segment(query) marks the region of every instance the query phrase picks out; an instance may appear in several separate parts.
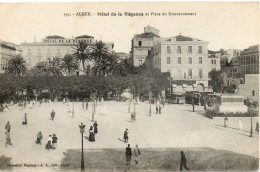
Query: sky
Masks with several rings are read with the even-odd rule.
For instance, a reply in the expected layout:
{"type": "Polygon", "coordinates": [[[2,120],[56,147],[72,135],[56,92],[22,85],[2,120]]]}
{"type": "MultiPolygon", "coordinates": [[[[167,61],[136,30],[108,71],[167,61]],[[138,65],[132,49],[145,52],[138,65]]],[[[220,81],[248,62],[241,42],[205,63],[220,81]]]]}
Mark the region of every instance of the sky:
{"type": "Polygon", "coordinates": [[[220,48],[229,49],[244,49],[248,47],[259,43],[259,6],[258,2],[130,2],[110,2],[67,3],[54,3],[0,3],[0,39],[18,44],[25,41],[29,42],[33,42],[35,37],[37,42],[49,35],[59,35],[68,38],[75,37],[81,35],[90,35],[99,40],[101,39],[105,42],[114,42],[114,50],[118,52],[124,52],[128,53],[131,49],[131,40],[135,34],[143,33],[144,27],[150,25],[160,30],[160,37],[172,37],[180,34],[210,42],[208,48],[211,50],[219,50],[220,48]],[[149,13],[153,12],[158,13],[196,13],[194,16],[146,16],[140,17],[118,16],[97,16],[97,12],[103,12],[116,13],[120,12],[143,13],[149,13]],[[92,16],[75,16],[77,12],[90,12],[92,16]],[[71,13],[70,17],[64,16],[64,13],[71,13]]]}

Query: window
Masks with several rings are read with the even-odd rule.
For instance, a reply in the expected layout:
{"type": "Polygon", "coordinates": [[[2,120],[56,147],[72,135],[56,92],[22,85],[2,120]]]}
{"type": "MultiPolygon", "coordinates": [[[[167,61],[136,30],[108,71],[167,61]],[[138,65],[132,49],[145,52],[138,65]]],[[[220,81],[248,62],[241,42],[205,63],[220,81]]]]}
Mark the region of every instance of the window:
{"type": "Polygon", "coordinates": [[[170,64],[170,57],[167,57],[167,64],[170,64]]]}
{"type": "Polygon", "coordinates": [[[167,53],[171,53],[171,49],[170,46],[167,46],[167,53]]]}
{"type": "Polygon", "coordinates": [[[181,64],[181,57],[178,57],[178,64],[181,64]]]}
{"type": "Polygon", "coordinates": [[[31,58],[28,58],[28,64],[31,65],[31,58]]]}
{"type": "Polygon", "coordinates": [[[197,47],[199,48],[199,54],[202,54],[202,46],[197,47]]]}
{"type": "Polygon", "coordinates": [[[177,70],[178,78],[182,78],[182,69],[179,69],[177,70]]]}
{"type": "Polygon", "coordinates": [[[186,72],[184,72],[184,79],[186,79],[186,72]]]}
{"type": "Polygon", "coordinates": [[[199,57],[199,64],[202,64],[202,57],[199,57]]]}
{"type": "Polygon", "coordinates": [[[192,57],[189,57],[188,60],[188,64],[192,64],[192,57]]]}
{"type": "Polygon", "coordinates": [[[216,64],[216,60],[211,60],[212,64],[216,64]]]}
{"type": "Polygon", "coordinates": [[[177,53],[180,54],[181,54],[181,46],[177,46],[177,53]]]}
{"type": "Polygon", "coordinates": [[[31,49],[28,49],[28,53],[31,54],[31,49]]]}
{"type": "Polygon", "coordinates": [[[199,69],[199,77],[201,80],[202,77],[202,73],[203,75],[202,70],[203,69],[199,69]]]}
{"type": "Polygon", "coordinates": [[[188,71],[188,75],[189,79],[192,79],[192,69],[189,69],[188,71]]]}
{"type": "Polygon", "coordinates": [[[192,54],[192,46],[188,46],[188,54],[192,54]]]}
{"type": "Polygon", "coordinates": [[[252,90],[252,96],[255,96],[255,92],[256,91],[252,90]]]}
{"type": "Polygon", "coordinates": [[[142,46],[142,41],[138,41],[139,48],[140,47],[142,46]]]}

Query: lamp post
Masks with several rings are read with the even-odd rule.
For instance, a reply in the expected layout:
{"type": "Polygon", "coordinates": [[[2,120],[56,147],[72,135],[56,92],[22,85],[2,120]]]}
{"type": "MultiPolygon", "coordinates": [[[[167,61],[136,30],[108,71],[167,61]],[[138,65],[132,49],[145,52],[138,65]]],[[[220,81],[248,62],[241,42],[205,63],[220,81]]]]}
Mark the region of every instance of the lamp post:
{"type": "Polygon", "coordinates": [[[80,126],[79,124],[80,131],[82,138],[82,149],[81,162],[81,171],[83,172],[84,170],[84,160],[83,147],[83,134],[85,130],[85,126],[82,122],[80,126]]]}
{"type": "Polygon", "coordinates": [[[149,101],[150,105],[149,112],[149,116],[151,116],[151,92],[149,92],[149,101]]]}
{"type": "Polygon", "coordinates": [[[72,119],[74,116],[74,94],[73,92],[73,96],[72,109],[72,119]]]}
{"type": "MultiPolygon", "coordinates": [[[[252,118],[253,113],[251,113],[251,126],[250,133],[250,137],[253,137],[253,116],[252,118]]],[[[251,105],[249,101],[248,110],[249,114],[250,113],[250,109],[251,105]]]]}

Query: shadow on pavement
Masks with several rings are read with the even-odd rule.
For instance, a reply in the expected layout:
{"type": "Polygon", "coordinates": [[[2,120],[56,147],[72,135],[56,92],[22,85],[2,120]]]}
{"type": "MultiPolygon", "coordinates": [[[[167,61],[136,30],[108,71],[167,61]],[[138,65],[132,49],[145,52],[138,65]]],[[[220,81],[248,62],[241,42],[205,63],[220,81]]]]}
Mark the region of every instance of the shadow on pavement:
{"type": "MultiPolygon", "coordinates": [[[[232,170],[241,171],[251,171],[259,169],[259,159],[251,156],[235,153],[230,151],[213,149],[211,148],[164,148],[152,149],[146,148],[144,149],[140,148],[141,154],[139,164],[135,166],[134,157],[133,155],[129,166],[126,166],[125,149],[123,148],[121,149],[96,149],[84,150],[84,162],[86,171],[129,171],[141,171],[139,172],[148,171],[179,171],[180,165],[180,151],[184,151],[187,159],[187,164],[188,168],[192,171],[234,171],[232,170]]],[[[71,149],[64,153],[65,156],[61,163],[69,165],[66,167],[60,167],[64,170],[70,171],[75,170],[79,170],[81,165],[81,150],[77,149],[71,149]]]]}
{"type": "Polygon", "coordinates": [[[4,170],[2,171],[8,170],[12,170],[12,167],[9,166],[8,168],[8,163],[10,165],[11,164],[11,160],[12,158],[4,156],[3,154],[0,158],[0,171],[4,170]]]}

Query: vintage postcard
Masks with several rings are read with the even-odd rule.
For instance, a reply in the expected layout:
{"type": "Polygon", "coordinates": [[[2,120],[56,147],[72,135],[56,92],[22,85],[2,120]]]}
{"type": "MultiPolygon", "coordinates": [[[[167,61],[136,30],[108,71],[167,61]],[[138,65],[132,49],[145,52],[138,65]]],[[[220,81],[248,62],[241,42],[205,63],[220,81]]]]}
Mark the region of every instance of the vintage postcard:
{"type": "Polygon", "coordinates": [[[0,3],[0,171],[53,171],[124,172],[199,171],[259,171],[259,5],[257,1],[245,2],[80,2],[0,3]]]}

